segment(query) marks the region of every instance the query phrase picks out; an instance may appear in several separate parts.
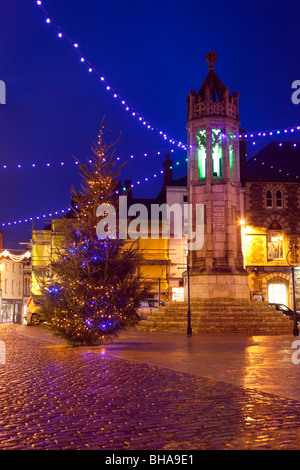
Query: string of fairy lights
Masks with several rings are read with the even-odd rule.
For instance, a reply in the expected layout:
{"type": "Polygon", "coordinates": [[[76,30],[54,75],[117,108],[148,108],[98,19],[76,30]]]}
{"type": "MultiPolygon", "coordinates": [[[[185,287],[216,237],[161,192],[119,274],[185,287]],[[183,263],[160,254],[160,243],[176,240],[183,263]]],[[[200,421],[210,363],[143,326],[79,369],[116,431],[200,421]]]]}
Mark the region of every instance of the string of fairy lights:
{"type": "MultiPolygon", "coordinates": [[[[282,129],[275,129],[267,131],[259,131],[248,133],[242,133],[238,135],[234,134],[233,138],[238,138],[242,140],[256,139],[259,137],[271,137],[275,136],[276,137],[289,134],[294,134],[295,132],[300,130],[300,126],[293,126],[295,127],[290,127],[282,129]]],[[[253,140],[252,144],[254,145],[256,144],[255,140],[253,140]]]]}
{"type": "Polygon", "coordinates": [[[25,223],[32,223],[33,221],[46,220],[50,218],[53,219],[51,218],[59,217],[66,214],[67,212],[71,211],[71,207],[66,208],[68,209],[64,209],[48,212],[50,213],[45,213],[41,215],[34,216],[28,217],[27,218],[17,219],[13,221],[0,223],[0,227],[10,227],[18,225],[25,223]]]}
{"type": "MultiPolygon", "coordinates": [[[[0,263],[3,257],[4,258],[9,258],[13,261],[18,262],[25,260],[23,259],[29,259],[31,256],[31,252],[29,251],[24,252],[26,253],[19,254],[11,253],[11,252],[7,250],[3,250],[5,251],[0,252],[0,263]]],[[[0,267],[1,269],[3,266],[3,264],[1,264],[0,267]]]]}
{"type": "MultiPolygon", "coordinates": [[[[64,215],[67,212],[71,210],[70,206],[68,209],[64,209],[53,211],[49,213],[45,213],[41,215],[33,216],[25,218],[17,219],[13,221],[0,223],[0,226],[5,227],[10,227],[25,223],[29,223],[35,221],[37,221],[49,218],[53,218],[56,216],[64,215]]],[[[130,187],[132,188],[137,187],[145,183],[152,182],[156,180],[163,174],[163,170],[160,170],[146,177],[141,178],[131,182],[130,187]]],[[[116,190],[115,193],[120,195],[126,192],[130,188],[122,186],[121,190],[116,190]]],[[[174,164],[178,167],[183,162],[178,161],[174,164]]]]}
{"type": "MultiPolygon", "coordinates": [[[[73,160],[69,160],[59,161],[54,161],[31,163],[13,163],[0,163],[0,170],[12,169],[21,170],[19,169],[38,168],[44,168],[49,169],[54,167],[59,168],[63,167],[66,165],[73,163],[73,165],[78,166],[79,162],[73,159],[73,160]]],[[[115,157],[116,161],[120,162],[124,160],[130,161],[140,159],[144,157],[149,157],[153,158],[157,156],[165,155],[167,153],[174,153],[174,149],[161,149],[157,150],[132,154],[122,155],[115,157]]],[[[88,161],[91,163],[91,160],[88,161]]]]}
{"type": "Polygon", "coordinates": [[[144,127],[149,130],[157,132],[163,139],[175,146],[176,145],[186,151],[186,145],[180,141],[171,137],[164,131],[151,123],[140,113],[132,106],[128,102],[128,100],[124,99],[95,67],[81,51],[78,42],[72,40],[58,24],[43,6],[41,0],[35,0],[35,2],[40,8],[44,14],[46,23],[54,25],[57,31],[57,37],[65,39],[69,43],[79,56],[80,62],[86,66],[89,73],[95,74],[104,87],[107,92],[109,92],[113,99],[118,101],[125,110],[144,127]]]}
{"type": "MultiPolygon", "coordinates": [[[[5,227],[12,227],[24,223],[29,223],[35,221],[43,220],[51,218],[59,217],[72,210],[69,206],[67,209],[64,209],[53,211],[35,216],[19,219],[13,221],[0,223],[0,226],[5,227]]],[[[299,175],[292,175],[288,172],[285,172],[282,168],[278,168],[273,164],[263,161],[259,162],[261,166],[268,167],[269,170],[273,170],[275,178],[279,176],[282,177],[286,177],[289,179],[299,179],[299,175]]],[[[157,171],[149,176],[141,178],[131,182],[130,187],[133,188],[138,187],[143,184],[157,180],[165,172],[162,170],[157,171]]],[[[128,190],[128,187],[122,187],[121,190],[116,190],[115,193],[120,195],[124,193],[128,190]]],[[[184,162],[180,161],[175,161],[175,166],[186,165],[187,158],[184,162]]],[[[292,147],[295,148],[300,144],[298,143],[292,143],[292,147]]],[[[284,145],[281,141],[277,146],[281,147],[284,145]]],[[[257,161],[255,156],[252,161],[257,161]]],[[[174,166],[174,162],[171,167],[173,170],[174,166]]]]}
{"type": "MultiPolygon", "coordinates": [[[[50,25],[51,23],[56,29],[58,38],[66,40],[72,47],[79,56],[80,62],[86,65],[89,73],[94,73],[99,79],[114,100],[118,100],[127,112],[147,129],[158,132],[161,137],[165,140],[168,140],[172,145],[176,145],[183,150],[187,150],[187,145],[177,139],[171,137],[163,130],[151,123],[138,112],[135,108],[130,105],[126,99],[119,94],[105,78],[88,59],[82,52],[77,41],[73,41],[43,6],[42,0],[34,0],[44,14],[46,23],[50,25]]],[[[300,130],[300,126],[295,126],[286,128],[247,132],[233,135],[233,138],[245,139],[250,140],[266,137],[283,135],[284,134],[293,133],[300,130]]],[[[252,145],[256,145],[255,140],[252,145]]]]}
{"type": "MultiPolygon", "coordinates": [[[[160,136],[171,144],[183,150],[187,150],[187,145],[171,137],[161,129],[152,124],[139,113],[136,109],[129,105],[127,100],[123,98],[99,72],[81,51],[78,43],[73,41],[57,23],[44,7],[41,0],[35,0],[35,2],[41,9],[45,16],[45,20],[47,24],[52,24],[56,28],[58,38],[64,38],[74,49],[80,55],[80,62],[87,65],[89,73],[94,73],[105,87],[108,93],[109,91],[114,100],[118,100],[128,113],[130,115],[138,120],[147,129],[158,132],[160,136]]],[[[295,132],[300,130],[300,126],[295,126],[282,129],[275,129],[267,131],[244,132],[238,135],[234,135],[233,138],[244,140],[252,140],[252,144],[256,146],[256,139],[265,137],[293,135],[295,132]]],[[[25,164],[20,163],[16,164],[0,164],[0,171],[11,168],[19,170],[23,168],[51,168],[64,167],[70,161],[60,161],[56,162],[50,161],[44,163],[40,162],[25,164]]],[[[7,222],[1,223],[2,227],[8,227],[30,222],[34,220],[39,220],[65,213],[67,209],[63,209],[58,211],[47,213],[7,222]]],[[[146,157],[156,155],[161,155],[167,153],[174,153],[174,148],[167,150],[152,151],[124,156],[129,160],[134,160],[142,156],[146,157]]],[[[137,187],[147,182],[155,180],[163,173],[162,169],[147,176],[145,176],[131,183],[131,188],[137,187]]],[[[184,161],[178,160],[172,165],[176,167],[186,165],[187,157],[184,161]]],[[[78,165],[78,161],[73,161],[74,165],[78,165]]],[[[115,158],[119,161],[122,157],[119,156],[115,158]]],[[[281,169],[277,169],[279,173],[283,174],[281,169]]],[[[298,143],[293,143],[295,148],[298,143]]],[[[126,191],[125,186],[121,190],[126,191]]],[[[271,164],[270,168],[275,168],[271,164]]],[[[67,211],[72,210],[68,207],[67,211]]],[[[282,146],[280,142],[277,145],[282,146]]],[[[262,161],[262,165],[266,164],[262,161]]]]}

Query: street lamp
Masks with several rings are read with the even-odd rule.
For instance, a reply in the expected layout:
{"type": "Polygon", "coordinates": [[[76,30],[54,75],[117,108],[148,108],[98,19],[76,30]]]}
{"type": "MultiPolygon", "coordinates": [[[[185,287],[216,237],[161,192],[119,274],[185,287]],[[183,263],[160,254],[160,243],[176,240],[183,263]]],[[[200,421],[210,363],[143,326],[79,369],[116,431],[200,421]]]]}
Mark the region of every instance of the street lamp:
{"type": "MultiPolygon", "coordinates": [[[[191,271],[190,264],[190,253],[188,249],[187,256],[187,262],[186,266],[187,276],[187,294],[188,299],[187,318],[187,336],[192,336],[191,316],[190,299],[190,269],[191,271]]],[[[178,266],[178,269],[185,269],[183,268],[179,268],[178,266]]]]}
{"type": "Polygon", "coordinates": [[[289,253],[298,247],[297,246],[297,245],[290,242],[289,249],[288,253],[287,251],[286,259],[287,263],[291,266],[292,276],[293,297],[293,307],[294,313],[293,318],[294,322],[293,335],[295,336],[299,336],[299,332],[297,320],[296,302],[295,295],[295,285],[294,274],[295,266],[290,263],[288,259],[289,253]]]}
{"type": "Polygon", "coordinates": [[[187,324],[187,334],[188,336],[192,336],[191,318],[190,299],[190,253],[188,250],[187,257],[187,280],[188,300],[187,319],[188,326],[187,324]]]}

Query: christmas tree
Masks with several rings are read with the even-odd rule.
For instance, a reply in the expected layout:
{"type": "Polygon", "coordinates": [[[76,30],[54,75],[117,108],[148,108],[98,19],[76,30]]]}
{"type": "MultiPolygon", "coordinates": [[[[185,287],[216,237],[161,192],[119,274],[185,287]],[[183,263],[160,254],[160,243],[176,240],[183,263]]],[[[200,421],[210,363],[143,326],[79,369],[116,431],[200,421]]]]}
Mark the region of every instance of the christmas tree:
{"type": "Polygon", "coordinates": [[[42,296],[39,296],[39,302],[44,318],[55,334],[62,337],[72,344],[93,344],[101,342],[108,336],[114,335],[127,326],[136,324],[138,320],[137,311],[141,302],[147,295],[147,290],[142,284],[138,269],[140,254],[136,246],[128,241],[109,236],[98,238],[96,228],[99,221],[105,222],[106,213],[97,217],[97,209],[100,204],[111,204],[118,209],[118,191],[120,168],[117,168],[113,145],[106,146],[103,142],[103,123],[102,121],[98,145],[93,147],[93,156],[85,163],[77,162],[82,180],[80,192],[72,187],[72,214],[61,218],[57,221],[54,233],[53,258],[51,265],[51,275],[41,286],[42,296]]]}

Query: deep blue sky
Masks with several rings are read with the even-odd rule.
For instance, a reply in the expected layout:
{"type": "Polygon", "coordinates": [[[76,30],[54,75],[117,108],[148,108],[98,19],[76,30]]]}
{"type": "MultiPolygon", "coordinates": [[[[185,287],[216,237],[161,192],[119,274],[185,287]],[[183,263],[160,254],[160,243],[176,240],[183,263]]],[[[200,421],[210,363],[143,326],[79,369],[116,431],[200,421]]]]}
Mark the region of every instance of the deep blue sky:
{"type": "MultiPolygon", "coordinates": [[[[104,2],[97,0],[43,0],[43,6],[70,37],[79,44],[81,51],[116,90],[144,117],[176,139],[186,142],[186,100],[190,89],[199,89],[208,72],[205,54],[213,49],[219,56],[215,71],[231,91],[239,91],[241,126],[250,131],[288,127],[300,124],[300,106],[293,105],[291,99],[291,83],[300,78],[299,1],[213,1],[190,0],[173,2],[168,0],[145,2],[117,0],[104,2]]],[[[146,130],[115,101],[93,73],[89,73],[86,65],[81,64],[76,51],[63,39],[57,38],[57,31],[52,24],[46,24],[44,14],[33,0],[5,0],[0,4],[0,79],[5,81],[7,89],[7,105],[0,105],[0,196],[1,200],[0,223],[17,220],[62,208],[69,203],[70,186],[78,183],[77,171],[72,159],[72,154],[83,160],[91,154],[91,145],[97,138],[100,122],[105,115],[106,141],[112,141],[122,132],[116,151],[122,156],[138,154],[123,172],[122,178],[138,179],[160,171],[167,143],[157,135],[146,130]],[[50,169],[45,166],[45,162],[59,162],[66,161],[64,168],[57,165],[50,169]],[[10,168],[2,169],[3,164],[24,164],[22,169],[10,168]],[[162,156],[142,156],[155,150],[161,150],[162,156]],[[44,163],[43,167],[30,168],[31,163],[44,163]]],[[[5,237],[4,246],[10,248],[30,239],[30,223],[4,229],[5,237]]],[[[152,179],[133,194],[146,197],[154,195],[160,190],[161,181],[152,179]]],[[[175,170],[175,177],[185,175],[185,153],[178,149],[172,158],[182,162],[175,170]]],[[[269,143],[267,139],[256,146],[256,150],[269,143]]],[[[249,155],[253,154],[253,146],[248,145],[249,155]]],[[[292,137],[299,141],[299,132],[292,137]]]]}

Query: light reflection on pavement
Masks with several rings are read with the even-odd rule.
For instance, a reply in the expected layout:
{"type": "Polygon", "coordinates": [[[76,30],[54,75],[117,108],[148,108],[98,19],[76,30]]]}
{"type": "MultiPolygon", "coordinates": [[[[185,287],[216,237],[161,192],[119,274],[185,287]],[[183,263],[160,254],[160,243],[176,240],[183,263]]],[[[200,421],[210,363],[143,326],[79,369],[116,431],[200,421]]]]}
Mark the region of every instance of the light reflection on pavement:
{"type": "Polygon", "coordinates": [[[0,366],[0,449],[120,449],[124,450],[141,449],[185,450],[190,449],[300,449],[300,435],[299,367],[291,363],[293,337],[192,336],[152,333],[144,333],[134,330],[121,334],[114,342],[95,347],[71,348],[44,330],[18,325],[0,325],[0,338],[6,345],[6,363],[0,366]]]}

